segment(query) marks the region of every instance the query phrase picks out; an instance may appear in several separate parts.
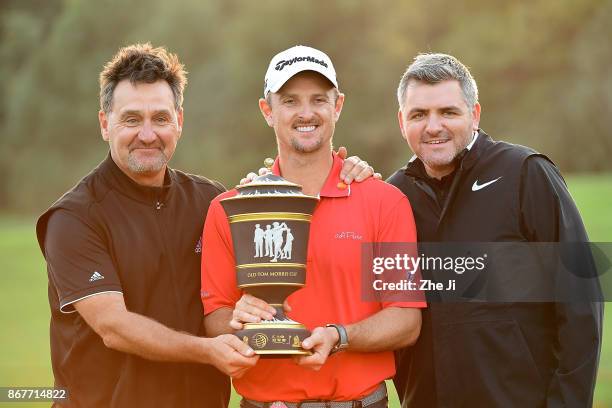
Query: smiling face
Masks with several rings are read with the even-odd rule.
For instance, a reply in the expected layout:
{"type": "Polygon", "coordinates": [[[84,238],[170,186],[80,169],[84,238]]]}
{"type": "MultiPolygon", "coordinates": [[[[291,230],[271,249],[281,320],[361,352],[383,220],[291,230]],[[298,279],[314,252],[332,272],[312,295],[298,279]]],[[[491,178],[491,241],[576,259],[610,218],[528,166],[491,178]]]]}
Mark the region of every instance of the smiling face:
{"type": "Polygon", "coordinates": [[[264,99],[260,99],[259,103],[260,109],[268,125],[274,128],[280,152],[285,151],[290,151],[302,154],[307,154],[317,152],[324,148],[329,152],[331,148],[331,141],[334,131],[336,122],[339,118],[343,105],[344,95],[338,94],[332,84],[320,74],[310,71],[304,71],[296,75],[286,82],[277,92],[270,95],[269,103],[264,99]]]}
{"type": "Polygon", "coordinates": [[[474,131],[478,129],[480,114],[480,106],[477,102],[472,110],[468,107],[458,81],[448,80],[432,84],[416,81],[412,81],[408,84],[404,106],[398,113],[398,117],[402,134],[412,150],[424,164],[428,175],[439,178],[451,173],[455,167],[454,158],[470,143],[474,131]]]}
{"type": "Polygon", "coordinates": [[[163,182],[166,166],[173,154],[182,130],[183,116],[182,109],[176,110],[174,96],[170,87],[166,81],[162,80],[152,83],[141,83],[133,84],[127,80],[122,80],[117,85],[114,91],[112,109],[107,115],[104,111],[98,112],[103,139],[109,142],[112,159],[122,171],[139,184],[161,186],[163,182]]]}

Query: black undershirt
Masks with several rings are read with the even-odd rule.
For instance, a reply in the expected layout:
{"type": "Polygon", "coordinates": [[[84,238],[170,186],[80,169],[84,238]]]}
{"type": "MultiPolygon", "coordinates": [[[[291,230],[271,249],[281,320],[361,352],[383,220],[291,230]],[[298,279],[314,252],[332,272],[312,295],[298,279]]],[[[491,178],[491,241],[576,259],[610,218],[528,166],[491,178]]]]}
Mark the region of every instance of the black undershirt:
{"type": "Polygon", "coordinates": [[[423,180],[432,189],[436,196],[436,200],[440,208],[444,208],[445,203],[447,199],[454,177],[456,173],[456,169],[449,174],[444,176],[440,179],[435,178],[428,175],[422,162],[419,160],[416,162],[418,171],[423,180]]]}

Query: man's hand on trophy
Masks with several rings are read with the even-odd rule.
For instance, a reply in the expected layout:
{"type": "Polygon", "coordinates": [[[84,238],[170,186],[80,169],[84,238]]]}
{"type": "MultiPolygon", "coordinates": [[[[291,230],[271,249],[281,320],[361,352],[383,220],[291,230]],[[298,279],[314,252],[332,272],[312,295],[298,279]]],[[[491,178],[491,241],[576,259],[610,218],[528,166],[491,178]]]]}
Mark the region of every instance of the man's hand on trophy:
{"type": "Polygon", "coordinates": [[[214,365],[218,369],[227,375],[233,378],[240,378],[247,371],[256,364],[259,358],[250,347],[241,341],[236,336],[229,334],[225,334],[212,338],[206,339],[209,343],[209,350],[208,355],[210,364],[214,365]]]}
{"type": "MultiPolygon", "coordinates": [[[[340,158],[344,159],[344,162],[340,177],[347,185],[354,181],[360,182],[372,176],[378,179],[382,179],[381,174],[374,171],[373,167],[371,166],[365,161],[356,156],[347,157],[347,148],[340,146],[337,153],[340,158]]],[[[257,174],[253,172],[248,173],[245,177],[240,180],[240,185],[248,184],[259,175],[263,175],[268,173],[271,171],[264,167],[259,169],[257,174]]]]}
{"type": "Polygon", "coordinates": [[[256,323],[262,320],[271,320],[276,313],[276,310],[266,302],[249,294],[244,294],[236,304],[232,314],[232,318],[229,325],[235,330],[239,330],[243,328],[243,323],[256,323]]]}
{"type": "Polygon", "coordinates": [[[253,181],[253,179],[260,175],[264,175],[271,172],[271,171],[264,167],[258,170],[258,174],[257,174],[253,172],[249,172],[245,177],[240,180],[240,185],[248,184],[249,183],[253,181]]]}
{"type": "Polygon", "coordinates": [[[302,341],[302,348],[309,350],[313,353],[308,356],[296,356],[294,359],[298,365],[317,371],[321,368],[326,361],[333,347],[338,343],[339,339],[338,331],[332,327],[317,327],[312,332],[311,336],[302,341]]]}
{"type": "Polygon", "coordinates": [[[288,302],[288,299],[285,299],[283,303],[283,309],[285,313],[286,314],[292,311],[292,309],[288,302]]]}

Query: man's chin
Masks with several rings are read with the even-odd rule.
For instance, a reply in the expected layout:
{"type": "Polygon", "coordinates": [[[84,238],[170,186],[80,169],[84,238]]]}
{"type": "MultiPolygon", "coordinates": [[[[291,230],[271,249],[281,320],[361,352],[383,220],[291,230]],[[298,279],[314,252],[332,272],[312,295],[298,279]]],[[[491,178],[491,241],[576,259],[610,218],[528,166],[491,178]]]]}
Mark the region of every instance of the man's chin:
{"type": "Polygon", "coordinates": [[[422,160],[424,164],[431,168],[443,168],[448,166],[452,164],[454,160],[455,156],[450,154],[444,156],[424,157],[422,160]]]}
{"type": "Polygon", "coordinates": [[[167,162],[161,158],[157,158],[153,160],[128,160],[128,166],[131,171],[135,173],[142,174],[155,174],[163,170],[167,162]]]}
{"type": "Polygon", "coordinates": [[[320,141],[314,142],[316,143],[308,144],[298,143],[294,141],[294,143],[292,143],[292,148],[293,146],[294,150],[300,153],[307,154],[318,152],[321,148],[322,146],[322,142],[320,141]]]}

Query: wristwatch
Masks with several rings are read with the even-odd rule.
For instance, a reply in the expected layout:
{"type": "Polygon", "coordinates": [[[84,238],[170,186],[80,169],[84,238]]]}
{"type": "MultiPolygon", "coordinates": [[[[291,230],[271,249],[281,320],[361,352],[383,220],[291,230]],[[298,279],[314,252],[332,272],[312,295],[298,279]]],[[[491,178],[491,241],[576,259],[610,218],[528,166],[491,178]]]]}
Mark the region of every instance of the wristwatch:
{"type": "Polygon", "coordinates": [[[327,324],[326,327],[332,327],[336,329],[339,335],[339,339],[335,346],[330,350],[330,355],[335,353],[341,351],[345,350],[349,346],[347,332],[344,326],[339,324],[327,324]]]}

